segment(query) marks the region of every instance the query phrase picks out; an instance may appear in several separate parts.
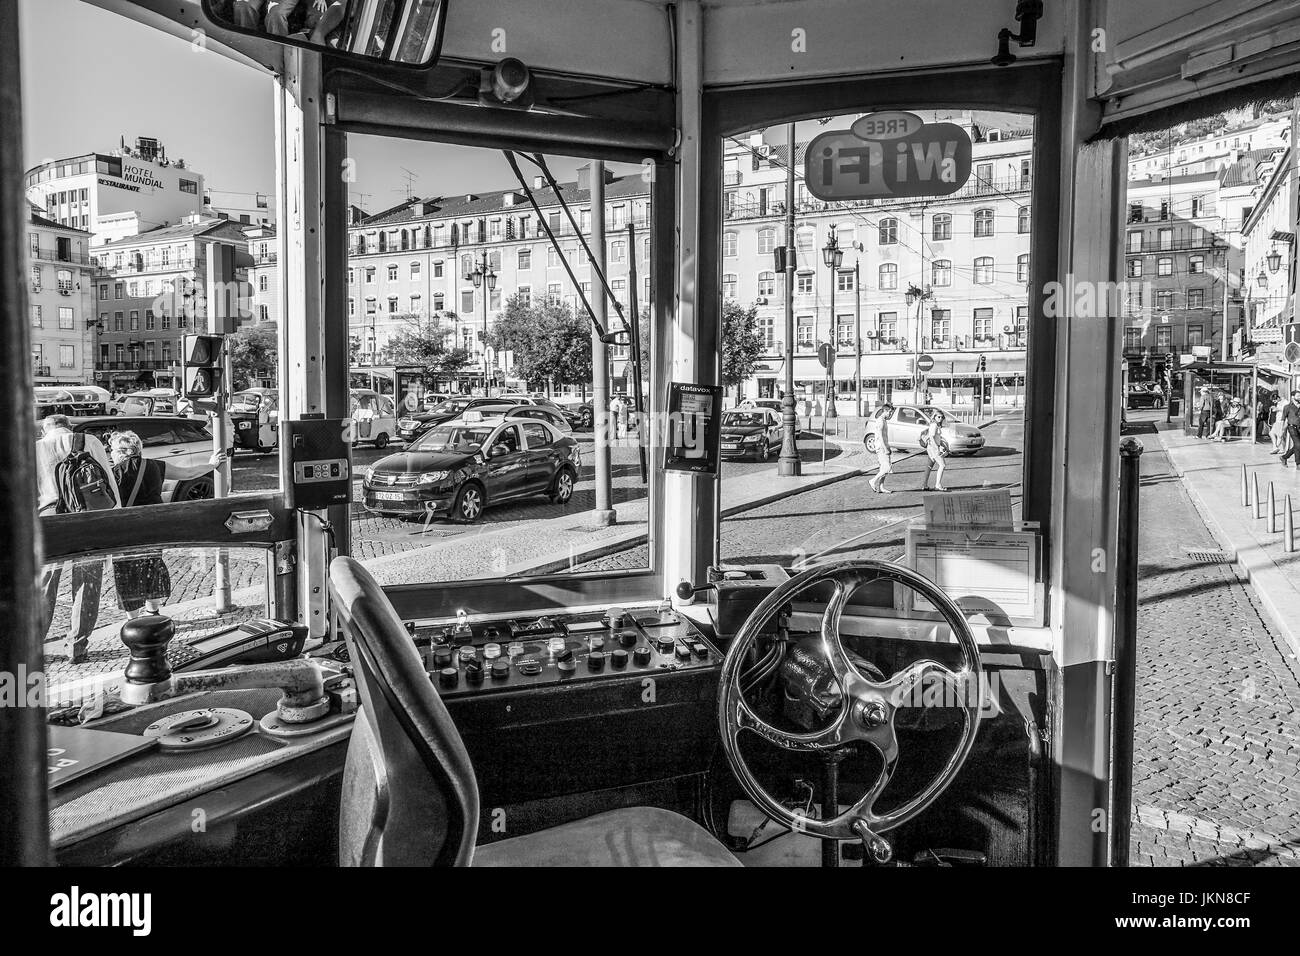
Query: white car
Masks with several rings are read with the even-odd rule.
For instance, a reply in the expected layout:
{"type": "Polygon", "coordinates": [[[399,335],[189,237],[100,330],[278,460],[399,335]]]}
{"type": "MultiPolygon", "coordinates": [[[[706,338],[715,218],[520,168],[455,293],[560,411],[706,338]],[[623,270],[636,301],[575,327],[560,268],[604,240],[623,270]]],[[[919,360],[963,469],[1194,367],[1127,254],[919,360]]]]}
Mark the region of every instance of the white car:
{"type": "MultiPolygon", "coordinates": [[[[923,450],[920,438],[922,431],[927,428],[933,416],[942,410],[929,406],[897,405],[888,421],[888,435],[891,448],[902,450],[923,450]]],[[[985,445],[985,439],[980,429],[955,421],[946,415],[940,431],[939,446],[949,455],[974,455],[985,445]]],[[[876,439],[875,434],[867,434],[866,447],[870,453],[875,453],[876,439]]]]}
{"type": "Polygon", "coordinates": [[[144,457],[162,462],[166,466],[162,494],[164,502],[171,502],[212,498],[214,490],[213,466],[210,462],[214,453],[213,436],[204,423],[187,417],[154,415],[146,416],[114,415],[71,419],[73,432],[96,436],[107,445],[108,439],[114,432],[133,431],[141,438],[144,457]]]}

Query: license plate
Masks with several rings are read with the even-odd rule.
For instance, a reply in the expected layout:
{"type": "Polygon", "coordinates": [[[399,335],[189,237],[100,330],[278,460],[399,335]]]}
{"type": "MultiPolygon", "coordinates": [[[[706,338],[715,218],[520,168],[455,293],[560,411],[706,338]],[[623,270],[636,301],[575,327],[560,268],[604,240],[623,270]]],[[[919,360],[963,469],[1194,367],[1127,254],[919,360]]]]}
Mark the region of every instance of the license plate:
{"type": "Polygon", "coordinates": [[[735,443],[723,443],[720,447],[724,450],[737,450],[739,447],[739,445],[735,443]]]}
{"type": "Polygon", "coordinates": [[[375,496],[377,500],[386,501],[401,501],[405,500],[405,494],[398,492],[376,492],[375,496]]]}
{"type": "Polygon", "coordinates": [[[246,421],[238,422],[238,428],[242,430],[246,430],[251,428],[251,422],[246,421]]]}

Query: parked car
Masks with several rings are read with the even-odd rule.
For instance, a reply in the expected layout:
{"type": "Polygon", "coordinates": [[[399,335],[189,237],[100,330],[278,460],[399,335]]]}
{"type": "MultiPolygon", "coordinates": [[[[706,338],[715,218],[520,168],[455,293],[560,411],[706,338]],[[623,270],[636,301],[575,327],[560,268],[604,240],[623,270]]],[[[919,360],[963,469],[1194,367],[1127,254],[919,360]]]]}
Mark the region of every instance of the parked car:
{"type": "Polygon", "coordinates": [[[769,408],[756,406],[724,411],[721,420],[721,440],[720,453],[723,458],[739,458],[752,457],[760,461],[766,461],[774,450],[779,451],[782,440],[782,426],[780,414],[769,408]]]}
{"type": "MultiPolygon", "coordinates": [[[[890,444],[892,448],[906,450],[922,450],[920,435],[929,424],[933,416],[943,410],[928,406],[898,405],[888,421],[890,444]]],[[[940,447],[949,455],[974,455],[985,445],[985,439],[980,429],[955,421],[946,415],[938,440],[940,447]]],[[[874,454],[876,445],[875,434],[868,434],[866,441],[867,450],[874,454]]]]}
{"type": "Polygon", "coordinates": [[[587,429],[593,427],[594,421],[594,415],[592,403],[582,401],[578,399],[561,399],[554,402],[568,420],[573,428],[587,429]]]}
{"type": "MultiPolygon", "coordinates": [[[[506,406],[500,413],[503,417],[528,419],[545,421],[553,426],[563,434],[570,435],[574,429],[561,409],[548,405],[550,404],[540,404],[506,406]]],[[[483,415],[495,414],[494,406],[485,406],[479,410],[483,415]]]]}
{"type": "Polygon", "coordinates": [[[490,406],[506,406],[516,404],[507,400],[479,397],[459,396],[444,400],[426,411],[403,415],[396,423],[398,438],[410,442],[434,426],[454,419],[462,415],[465,411],[490,406]]]}
{"type": "Polygon", "coordinates": [[[529,496],[544,495],[561,505],[571,500],[581,465],[578,443],[545,422],[480,416],[472,410],[468,417],[434,425],[402,451],[384,458],[365,470],[363,481],[363,506],[372,513],[410,516],[443,515],[464,523],[478,521],[485,507],[529,496]]]}
{"type": "Polygon", "coordinates": [[[782,413],[782,399],[772,398],[761,398],[757,399],[746,399],[740,403],[740,408],[767,408],[775,411],[779,417],[782,413]]]}
{"type": "Polygon", "coordinates": [[[1146,385],[1130,385],[1127,392],[1126,405],[1130,408],[1163,408],[1165,404],[1165,399],[1162,392],[1158,392],[1146,385]]]}
{"type": "Polygon", "coordinates": [[[194,409],[191,401],[172,389],[156,388],[130,393],[120,402],[118,408],[120,414],[135,416],[188,414],[194,409]]]}
{"type": "Polygon", "coordinates": [[[73,432],[95,437],[107,444],[113,432],[134,431],[141,439],[144,457],[162,462],[166,466],[162,494],[164,502],[171,502],[212,498],[214,490],[213,466],[209,463],[214,452],[212,433],[203,423],[183,416],[160,416],[107,415],[70,419],[73,432]]]}

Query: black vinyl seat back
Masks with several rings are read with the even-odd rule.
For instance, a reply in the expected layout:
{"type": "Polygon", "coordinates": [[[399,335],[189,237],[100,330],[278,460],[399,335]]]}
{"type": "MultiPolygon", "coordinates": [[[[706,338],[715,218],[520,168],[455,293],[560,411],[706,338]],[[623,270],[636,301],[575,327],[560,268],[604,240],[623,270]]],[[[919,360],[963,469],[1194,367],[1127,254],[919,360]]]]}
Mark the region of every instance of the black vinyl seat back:
{"type": "Polygon", "coordinates": [[[434,688],[411,639],[386,596],[365,568],[351,558],[338,557],[331,563],[329,585],[335,610],[342,620],[361,703],[349,745],[344,772],[339,831],[341,865],[394,866],[471,865],[479,814],[479,797],[473,769],[456,727],[434,688]]]}

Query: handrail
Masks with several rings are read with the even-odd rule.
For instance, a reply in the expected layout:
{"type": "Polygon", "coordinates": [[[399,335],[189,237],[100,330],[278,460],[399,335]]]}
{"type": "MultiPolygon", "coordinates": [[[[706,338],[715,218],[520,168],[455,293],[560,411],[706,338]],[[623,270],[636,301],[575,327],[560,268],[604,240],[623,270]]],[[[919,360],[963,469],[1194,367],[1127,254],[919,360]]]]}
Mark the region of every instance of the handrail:
{"type": "Polygon", "coordinates": [[[159,505],[139,506],[126,511],[120,509],[41,517],[38,522],[45,545],[45,560],[49,563],[88,555],[121,553],[125,550],[146,547],[254,547],[269,548],[277,542],[295,539],[293,514],[285,509],[283,494],[271,493],[159,505]],[[235,535],[225,526],[231,512],[269,510],[273,521],[268,529],[235,535]]]}

